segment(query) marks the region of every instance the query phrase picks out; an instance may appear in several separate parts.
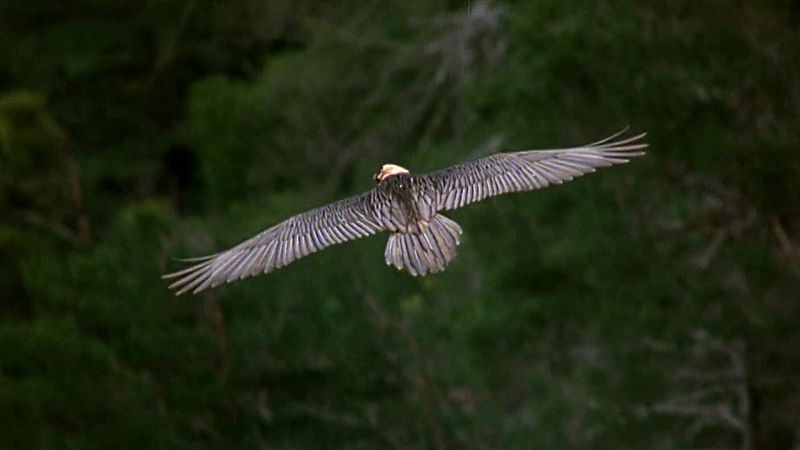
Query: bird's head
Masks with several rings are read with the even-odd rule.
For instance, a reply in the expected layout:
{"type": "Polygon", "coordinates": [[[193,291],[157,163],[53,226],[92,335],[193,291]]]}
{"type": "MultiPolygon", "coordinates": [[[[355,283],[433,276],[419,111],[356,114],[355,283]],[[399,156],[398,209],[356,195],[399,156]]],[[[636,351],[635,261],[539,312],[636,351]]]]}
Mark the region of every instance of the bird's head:
{"type": "Polygon", "coordinates": [[[410,174],[409,170],[405,168],[398,165],[392,164],[384,164],[379,171],[375,174],[374,179],[377,184],[383,181],[387,178],[391,176],[402,174],[410,174]]]}

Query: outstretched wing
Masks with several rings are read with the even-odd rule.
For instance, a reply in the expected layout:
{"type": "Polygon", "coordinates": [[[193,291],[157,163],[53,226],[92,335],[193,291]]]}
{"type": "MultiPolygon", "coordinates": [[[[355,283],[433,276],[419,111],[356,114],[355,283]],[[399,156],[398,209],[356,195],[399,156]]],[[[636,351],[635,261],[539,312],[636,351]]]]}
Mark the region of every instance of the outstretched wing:
{"type": "Polygon", "coordinates": [[[295,216],[270,228],[226,251],[209,256],[187,260],[196,264],[187,268],[161,277],[172,281],[170,288],[176,290],[177,295],[190,291],[197,293],[211,287],[275,270],[303,257],[333,245],[368,236],[384,229],[384,221],[377,217],[375,203],[379,201],[377,192],[373,190],[366,193],[330,204],[295,216]]]}
{"type": "Polygon", "coordinates": [[[434,197],[439,210],[455,209],[494,196],[507,193],[534,190],[565,182],[590,172],[594,172],[596,168],[609,166],[628,162],[630,158],[644,155],[643,149],[648,146],[643,140],[645,133],[631,137],[618,139],[626,130],[622,130],[614,135],[594,143],[578,147],[548,150],[535,150],[512,153],[499,153],[419,177],[423,185],[431,191],[428,195],[434,197]]]}

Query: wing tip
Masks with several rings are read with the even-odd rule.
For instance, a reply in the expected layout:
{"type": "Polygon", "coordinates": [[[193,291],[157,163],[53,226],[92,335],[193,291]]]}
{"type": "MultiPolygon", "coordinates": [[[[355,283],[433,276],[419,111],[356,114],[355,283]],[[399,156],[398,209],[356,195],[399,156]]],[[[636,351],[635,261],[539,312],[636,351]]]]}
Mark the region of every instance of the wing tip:
{"type": "Polygon", "coordinates": [[[168,289],[174,292],[177,297],[189,291],[193,290],[195,294],[207,288],[207,283],[209,279],[209,270],[212,260],[205,261],[177,271],[160,275],[160,278],[169,282],[168,289]]]}
{"type": "Polygon", "coordinates": [[[631,126],[626,124],[622,129],[604,138],[589,144],[586,146],[600,146],[608,142],[613,140],[627,132],[631,126]]]}

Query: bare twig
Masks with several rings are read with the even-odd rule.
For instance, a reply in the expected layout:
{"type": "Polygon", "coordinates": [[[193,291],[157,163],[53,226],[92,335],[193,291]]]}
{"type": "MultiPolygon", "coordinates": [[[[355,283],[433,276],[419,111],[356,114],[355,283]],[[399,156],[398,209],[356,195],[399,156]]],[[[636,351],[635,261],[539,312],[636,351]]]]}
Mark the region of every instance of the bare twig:
{"type": "Polygon", "coordinates": [[[29,225],[37,228],[44,229],[73,245],[77,246],[81,245],[81,241],[75,233],[75,232],[62,224],[49,220],[37,212],[31,211],[25,211],[21,213],[22,219],[29,225]]]}
{"type": "Polygon", "coordinates": [[[788,235],[782,225],[778,217],[774,215],[770,217],[770,221],[772,228],[773,233],[775,236],[779,244],[779,248],[782,254],[786,256],[790,256],[794,255],[794,247],[788,235]]]}
{"type": "Polygon", "coordinates": [[[713,336],[705,330],[697,330],[693,335],[693,344],[691,350],[691,359],[671,376],[673,390],[666,399],[644,408],[639,408],[639,412],[646,414],[652,413],[683,417],[693,420],[689,430],[691,435],[695,435],[708,427],[719,426],[729,429],[738,436],[741,450],[749,450],[753,449],[752,404],[748,387],[745,347],[741,339],[726,341],[713,336]],[[712,362],[720,357],[724,361],[721,366],[712,362]]]}
{"type": "Polygon", "coordinates": [[[226,378],[230,369],[230,364],[228,348],[228,336],[227,329],[223,312],[219,302],[218,296],[215,294],[206,297],[205,307],[207,315],[210,316],[214,332],[219,343],[221,355],[221,365],[220,370],[222,378],[226,378]]]}

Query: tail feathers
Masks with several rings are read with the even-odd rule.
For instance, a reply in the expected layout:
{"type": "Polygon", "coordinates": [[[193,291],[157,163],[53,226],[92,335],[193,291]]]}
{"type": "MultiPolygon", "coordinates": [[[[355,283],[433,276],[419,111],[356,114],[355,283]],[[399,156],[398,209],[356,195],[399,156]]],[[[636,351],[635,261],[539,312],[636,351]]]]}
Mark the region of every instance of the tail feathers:
{"type": "Polygon", "coordinates": [[[450,262],[455,258],[457,247],[460,243],[461,228],[457,223],[442,215],[438,214],[416,233],[393,233],[389,238],[385,252],[385,259],[387,264],[395,267],[399,270],[406,269],[412,276],[424,275],[443,271],[450,262]]]}

